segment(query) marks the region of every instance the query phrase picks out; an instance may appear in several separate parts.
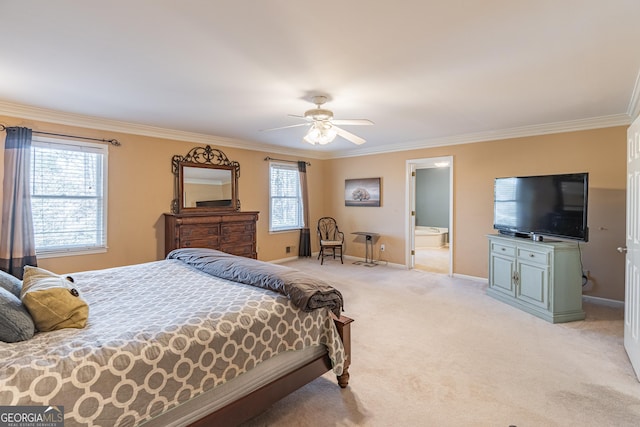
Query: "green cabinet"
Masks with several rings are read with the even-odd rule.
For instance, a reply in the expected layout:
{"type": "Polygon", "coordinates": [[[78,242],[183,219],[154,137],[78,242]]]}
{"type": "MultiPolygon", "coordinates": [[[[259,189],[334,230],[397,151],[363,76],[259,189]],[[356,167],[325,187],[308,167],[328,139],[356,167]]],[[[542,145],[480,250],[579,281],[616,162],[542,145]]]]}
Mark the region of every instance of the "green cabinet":
{"type": "Polygon", "coordinates": [[[537,242],[520,238],[497,235],[489,235],[489,285],[487,291],[488,295],[550,322],[558,323],[584,319],[585,314],[582,308],[582,273],[578,243],[553,241],[537,242]]]}

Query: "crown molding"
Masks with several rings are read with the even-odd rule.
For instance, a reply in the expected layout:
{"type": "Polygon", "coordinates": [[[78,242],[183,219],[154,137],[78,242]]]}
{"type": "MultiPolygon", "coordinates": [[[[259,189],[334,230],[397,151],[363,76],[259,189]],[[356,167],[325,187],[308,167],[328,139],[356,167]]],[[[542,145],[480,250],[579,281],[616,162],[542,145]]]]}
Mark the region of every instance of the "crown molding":
{"type": "Polygon", "coordinates": [[[627,111],[627,115],[628,114],[632,121],[640,115],[640,72],[639,70],[636,80],[627,111]]]}
{"type": "Polygon", "coordinates": [[[328,154],[302,150],[298,150],[290,148],[218,136],[177,130],[133,123],[53,110],[13,103],[0,101],[0,114],[6,116],[85,128],[153,137],[172,140],[214,145],[263,152],[271,154],[300,156],[308,158],[325,159],[329,158],[328,154]]]}
{"type": "Polygon", "coordinates": [[[357,149],[331,152],[331,158],[340,158],[379,154],[428,148],[490,141],[550,134],[629,125],[632,121],[631,117],[626,114],[614,115],[560,122],[498,130],[422,140],[397,144],[387,147],[368,147],[357,149]]]}
{"type": "Polygon", "coordinates": [[[445,146],[533,136],[619,126],[630,125],[640,111],[640,73],[639,73],[627,114],[622,114],[529,126],[422,140],[379,147],[366,147],[350,150],[320,152],[316,151],[296,149],[212,135],[182,131],[71,113],[64,112],[0,101],[0,115],[72,126],[189,142],[214,145],[263,152],[271,154],[298,156],[323,160],[335,158],[355,157],[445,146]]]}

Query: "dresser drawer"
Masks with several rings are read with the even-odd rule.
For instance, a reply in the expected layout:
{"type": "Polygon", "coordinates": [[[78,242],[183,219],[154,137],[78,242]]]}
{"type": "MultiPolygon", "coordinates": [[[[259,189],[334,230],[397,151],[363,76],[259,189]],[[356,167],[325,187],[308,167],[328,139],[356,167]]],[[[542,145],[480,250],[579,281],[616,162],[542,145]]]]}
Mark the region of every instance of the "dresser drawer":
{"type": "Polygon", "coordinates": [[[216,235],[212,237],[207,239],[198,238],[194,239],[182,239],[180,247],[187,248],[203,248],[218,249],[219,245],[219,239],[216,235]]]}
{"type": "Polygon", "coordinates": [[[229,223],[221,225],[221,243],[230,244],[234,243],[241,244],[251,243],[255,242],[255,223],[229,223]]]}
{"type": "Polygon", "coordinates": [[[198,239],[206,239],[219,236],[220,234],[220,224],[208,224],[206,225],[187,225],[179,227],[180,241],[185,239],[189,240],[198,239]]]}
{"type": "Polygon", "coordinates": [[[253,234],[255,231],[255,222],[237,222],[235,223],[224,223],[221,225],[222,235],[224,236],[238,234],[245,234],[243,233],[253,234]]]}
{"type": "Polygon", "coordinates": [[[493,254],[506,256],[515,257],[515,248],[514,246],[504,245],[498,243],[492,242],[491,245],[491,250],[493,254]]]}
{"type": "Polygon", "coordinates": [[[251,242],[251,244],[237,244],[227,245],[223,244],[220,246],[220,250],[234,255],[242,256],[252,258],[257,258],[255,251],[254,246],[251,242]]]}
{"type": "Polygon", "coordinates": [[[220,239],[221,243],[228,244],[242,244],[249,243],[253,244],[255,240],[255,235],[252,233],[245,233],[239,234],[223,234],[220,239]]]}
{"type": "Polygon", "coordinates": [[[518,259],[524,262],[535,263],[543,265],[547,265],[549,262],[549,254],[546,252],[535,251],[527,249],[522,248],[518,248],[518,259]]]}

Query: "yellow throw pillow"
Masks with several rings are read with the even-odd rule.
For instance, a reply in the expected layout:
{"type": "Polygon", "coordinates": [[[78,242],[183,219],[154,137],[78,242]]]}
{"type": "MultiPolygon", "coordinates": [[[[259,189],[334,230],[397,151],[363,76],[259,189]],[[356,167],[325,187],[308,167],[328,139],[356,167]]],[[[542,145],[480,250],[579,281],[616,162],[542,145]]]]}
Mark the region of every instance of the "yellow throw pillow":
{"type": "Polygon", "coordinates": [[[23,303],[27,308],[33,318],[36,328],[40,331],[51,331],[66,328],[85,328],[88,317],[88,305],[79,295],[78,291],[73,287],[73,283],[63,277],[38,267],[24,266],[23,285],[20,297],[23,303]]]}

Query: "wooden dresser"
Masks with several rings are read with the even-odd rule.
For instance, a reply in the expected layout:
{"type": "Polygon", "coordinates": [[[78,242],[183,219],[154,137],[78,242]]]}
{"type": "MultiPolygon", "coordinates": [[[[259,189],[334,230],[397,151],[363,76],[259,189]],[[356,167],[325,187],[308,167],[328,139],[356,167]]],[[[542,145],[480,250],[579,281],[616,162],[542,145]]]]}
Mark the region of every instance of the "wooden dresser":
{"type": "Polygon", "coordinates": [[[222,213],[195,213],[179,214],[165,213],[165,256],[171,251],[178,248],[201,247],[220,250],[232,254],[257,259],[256,228],[256,223],[258,219],[258,212],[226,212],[222,213]]]}

